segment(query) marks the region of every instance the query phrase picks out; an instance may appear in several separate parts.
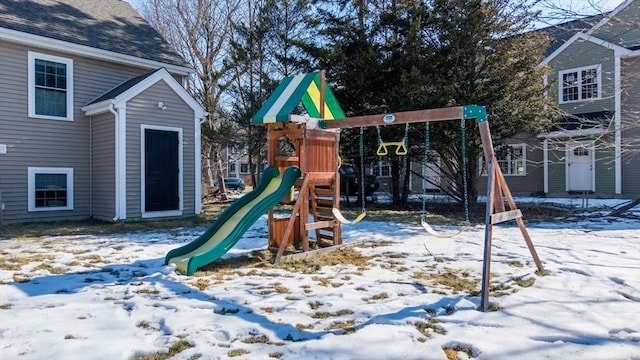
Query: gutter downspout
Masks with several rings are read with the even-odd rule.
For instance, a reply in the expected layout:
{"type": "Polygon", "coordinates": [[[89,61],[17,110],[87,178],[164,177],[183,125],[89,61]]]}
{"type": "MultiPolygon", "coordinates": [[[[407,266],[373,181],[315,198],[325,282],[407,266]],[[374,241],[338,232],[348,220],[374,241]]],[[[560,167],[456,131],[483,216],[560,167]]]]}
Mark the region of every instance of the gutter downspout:
{"type": "Polygon", "coordinates": [[[112,222],[115,222],[120,219],[119,209],[120,207],[119,201],[118,190],[120,187],[119,180],[120,178],[119,173],[120,169],[119,162],[119,154],[118,152],[120,140],[119,137],[119,118],[118,113],[115,109],[113,104],[111,104],[108,109],[114,116],[114,120],[115,124],[114,128],[115,136],[115,142],[114,146],[115,156],[114,162],[115,172],[115,180],[114,207],[115,213],[112,222]]]}
{"type": "Polygon", "coordinates": [[[195,147],[195,187],[195,204],[194,211],[196,215],[202,213],[202,184],[201,155],[202,157],[201,148],[201,125],[205,122],[205,117],[199,118],[197,116],[194,118],[195,126],[195,139],[194,143],[195,147]]]}
{"type": "Polygon", "coordinates": [[[93,116],[90,116],[89,119],[89,213],[91,218],[93,218],[93,165],[93,116]]]}
{"type": "Polygon", "coordinates": [[[614,141],[615,145],[614,155],[615,163],[614,161],[615,177],[615,194],[617,195],[622,194],[622,165],[621,154],[622,150],[621,148],[622,144],[621,125],[621,80],[621,56],[615,56],[614,65],[614,102],[615,106],[614,119],[615,126],[614,141]]]}

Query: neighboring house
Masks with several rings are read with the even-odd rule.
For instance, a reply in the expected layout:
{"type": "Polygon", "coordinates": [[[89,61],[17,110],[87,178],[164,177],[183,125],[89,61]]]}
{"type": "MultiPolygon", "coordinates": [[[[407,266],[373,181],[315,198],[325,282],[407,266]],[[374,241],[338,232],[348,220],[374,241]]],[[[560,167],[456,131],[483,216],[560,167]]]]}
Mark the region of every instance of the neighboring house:
{"type": "Polygon", "coordinates": [[[150,25],[124,0],[3,0],[0,4],[0,185],[3,221],[14,222],[96,218],[108,221],[197,214],[201,211],[200,140],[200,124],[206,113],[182,86],[192,72],[186,63],[150,25]]]}
{"type": "Polygon", "coordinates": [[[548,132],[533,138],[529,135],[522,135],[509,140],[504,151],[498,153],[499,162],[512,192],[518,194],[550,196],[631,197],[640,197],[640,161],[638,141],[640,134],[640,6],[640,0],[628,0],[609,13],[570,22],[542,30],[547,32],[555,41],[547,52],[547,56],[541,65],[547,66],[552,70],[544,80],[552,88],[547,95],[553,97],[566,116],[548,132]]]}
{"type": "Polygon", "coordinates": [[[553,90],[547,95],[554,97],[562,110],[570,115],[548,133],[539,136],[543,143],[543,192],[551,196],[575,193],[590,193],[596,196],[612,196],[635,197],[640,196],[640,159],[636,140],[640,134],[640,119],[638,109],[640,102],[640,0],[627,0],[601,19],[596,25],[583,32],[578,32],[549,55],[542,63],[553,69],[545,80],[553,90]]]}
{"type": "MultiPolygon", "coordinates": [[[[233,177],[242,179],[246,184],[250,184],[249,156],[246,147],[240,148],[236,146],[227,146],[222,149],[221,155],[226,165],[225,168],[224,177],[233,177]]],[[[262,164],[258,169],[256,164],[253,164],[255,173],[259,175],[266,166],[266,164],[262,164]]]]}

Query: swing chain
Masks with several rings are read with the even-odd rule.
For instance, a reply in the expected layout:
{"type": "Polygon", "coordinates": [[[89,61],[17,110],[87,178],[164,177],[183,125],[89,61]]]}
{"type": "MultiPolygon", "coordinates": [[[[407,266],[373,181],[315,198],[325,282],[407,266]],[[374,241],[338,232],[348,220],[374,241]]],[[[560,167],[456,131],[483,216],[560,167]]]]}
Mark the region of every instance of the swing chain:
{"type": "Polygon", "coordinates": [[[430,149],[430,145],[429,141],[430,135],[429,122],[425,122],[424,153],[422,164],[423,172],[425,183],[423,190],[422,203],[422,217],[426,216],[426,203],[428,180],[428,156],[430,149]]]}
{"type": "Polygon", "coordinates": [[[469,201],[468,190],[467,167],[466,144],[466,133],[465,120],[463,117],[461,120],[461,152],[462,164],[463,188],[463,196],[465,221],[468,223],[470,222],[469,217],[469,201]]]}
{"type": "Polygon", "coordinates": [[[366,192],[365,185],[366,179],[364,161],[364,136],[363,127],[360,127],[359,151],[360,157],[360,173],[361,193],[360,191],[361,199],[361,207],[363,213],[366,209],[366,195],[365,190],[366,192]]]}

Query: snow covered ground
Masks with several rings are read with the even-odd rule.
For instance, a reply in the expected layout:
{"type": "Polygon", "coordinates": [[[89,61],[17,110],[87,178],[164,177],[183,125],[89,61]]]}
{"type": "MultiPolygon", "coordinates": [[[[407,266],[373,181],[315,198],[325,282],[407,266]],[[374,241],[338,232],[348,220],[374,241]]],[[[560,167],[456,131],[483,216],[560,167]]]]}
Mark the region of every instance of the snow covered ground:
{"type": "MultiPolygon", "coordinates": [[[[453,239],[432,238],[418,225],[366,221],[343,227],[345,242],[364,241],[353,249],[370,258],[367,266],[336,265],[305,273],[276,269],[241,268],[226,274],[190,277],[180,275],[162,263],[166,252],[199,236],[203,228],[97,236],[54,236],[36,240],[0,240],[0,359],[128,359],[142,355],[167,352],[173,344],[187,344],[172,359],[446,359],[445,349],[453,349],[459,359],[640,359],[640,221],[596,216],[588,220],[559,220],[526,224],[547,273],[544,277],[535,273],[536,267],[516,225],[505,225],[494,227],[491,301],[499,310],[485,313],[478,311],[479,295],[456,291],[443,283],[442,278],[479,282],[482,272],[483,226],[472,227],[453,239]]],[[[236,256],[266,247],[266,217],[261,218],[227,256],[236,256]]]]}

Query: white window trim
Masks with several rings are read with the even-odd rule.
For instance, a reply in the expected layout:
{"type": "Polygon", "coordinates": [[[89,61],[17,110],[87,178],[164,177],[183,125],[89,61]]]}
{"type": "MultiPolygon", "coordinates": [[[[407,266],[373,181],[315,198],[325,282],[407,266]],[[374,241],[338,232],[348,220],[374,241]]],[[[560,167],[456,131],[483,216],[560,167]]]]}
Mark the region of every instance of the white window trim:
{"type": "Polygon", "coordinates": [[[602,79],[601,64],[596,64],[598,65],[593,65],[570,69],[563,70],[558,72],[558,103],[561,104],[574,103],[593,100],[602,99],[602,79]],[[580,85],[578,85],[578,100],[563,101],[563,82],[562,78],[564,74],[568,73],[577,72],[579,77],[581,76],[581,71],[583,70],[596,69],[597,77],[596,81],[598,86],[598,96],[593,98],[586,99],[582,99],[582,95],[581,86],[582,79],[580,78],[579,81],[580,85]]]}
{"type": "MultiPolygon", "coordinates": [[[[521,174],[502,173],[506,177],[522,177],[527,175],[527,147],[526,143],[515,143],[513,144],[507,144],[503,145],[512,148],[522,148],[523,173],[521,174]]],[[[484,161],[484,156],[480,156],[479,161],[480,167],[479,165],[480,176],[487,176],[484,161]]],[[[510,163],[509,157],[511,156],[509,153],[504,161],[508,161],[510,163]]],[[[499,166],[501,159],[497,159],[499,163],[494,165],[499,166]]]]}
{"type": "Polygon", "coordinates": [[[73,192],[74,194],[73,185],[73,168],[64,168],[42,167],[28,167],[28,212],[50,211],[69,210],[74,210],[73,192]],[[36,174],[65,174],[67,177],[67,206],[61,207],[35,207],[35,178],[36,174]]]}
{"type": "Polygon", "coordinates": [[[146,218],[166,217],[175,216],[181,216],[183,212],[184,189],[183,184],[184,169],[183,164],[183,129],[181,128],[142,124],[141,123],[140,156],[141,169],[140,178],[140,191],[141,195],[140,199],[141,217],[146,218]],[[178,187],[178,194],[179,198],[178,209],[174,210],[154,211],[147,211],[145,207],[146,200],[145,185],[145,129],[175,132],[178,134],[178,164],[179,168],[178,187]]]}
{"type": "Polygon", "coordinates": [[[55,120],[73,121],[74,111],[73,103],[74,95],[73,90],[74,86],[73,77],[73,60],[69,58],[65,58],[46,54],[29,51],[28,54],[28,116],[32,118],[50,119],[55,120]],[[62,117],[36,114],[35,93],[35,61],[37,59],[66,64],[67,68],[67,76],[66,80],[67,88],[67,95],[66,99],[67,105],[67,113],[65,117],[62,117]]]}

